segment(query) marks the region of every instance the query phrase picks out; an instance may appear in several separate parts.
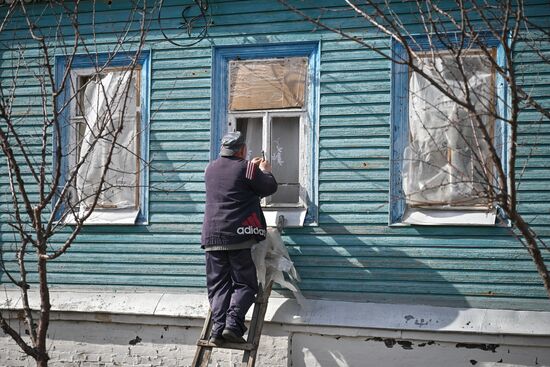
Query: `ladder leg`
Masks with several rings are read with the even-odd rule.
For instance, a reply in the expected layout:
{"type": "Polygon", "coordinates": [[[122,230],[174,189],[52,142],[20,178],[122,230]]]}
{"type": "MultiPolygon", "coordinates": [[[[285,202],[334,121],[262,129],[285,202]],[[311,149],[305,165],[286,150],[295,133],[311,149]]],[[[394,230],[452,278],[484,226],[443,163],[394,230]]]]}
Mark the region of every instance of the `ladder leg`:
{"type": "Polygon", "coordinates": [[[195,356],[196,360],[194,360],[192,366],[195,367],[208,367],[209,361],[211,355],[212,349],[211,347],[197,347],[201,349],[197,352],[195,356]]]}
{"type": "MultiPolygon", "coordinates": [[[[270,294],[274,282],[270,282],[265,289],[260,289],[256,298],[249,330],[247,344],[241,348],[239,344],[227,343],[221,346],[231,349],[244,349],[244,352],[241,367],[254,367],[256,362],[257,352],[261,335],[270,294]]],[[[208,367],[209,361],[213,348],[207,341],[211,331],[212,323],[211,310],[209,310],[197,344],[196,352],[193,360],[192,367],[208,367]]]]}
{"type": "Polygon", "coordinates": [[[255,367],[257,352],[264,322],[264,319],[273,282],[270,282],[264,290],[260,290],[255,305],[252,316],[248,338],[248,342],[253,344],[254,348],[252,350],[244,352],[241,367],[255,367]]]}
{"type": "MultiPolygon", "coordinates": [[[[198,345],[196,351],[195,355],[193,360],[192,367],[207,367],[209,362],[210,356],[212,351],[212,347],[207,347],[198,345]]],[[[200,335],[199,340],[204,340],[208,338],[212,327],[211,311],[210,308],[206,317],[204,325],[200,335]]]]}

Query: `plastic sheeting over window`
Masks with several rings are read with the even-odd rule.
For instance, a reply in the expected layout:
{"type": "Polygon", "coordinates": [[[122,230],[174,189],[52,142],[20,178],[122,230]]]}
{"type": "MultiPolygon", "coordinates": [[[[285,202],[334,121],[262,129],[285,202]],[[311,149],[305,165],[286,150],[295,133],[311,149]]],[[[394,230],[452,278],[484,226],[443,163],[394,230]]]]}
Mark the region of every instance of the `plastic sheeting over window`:
{"type": "Polygon", "coordinates": [[[306,305],[305,300],[297,284],[300,280],[299,276],[284,244],[281,236],[278,230],[274,228],[268,228],[266,239],[253,246],[251,252],[253,260],[256,266],[258,281],[264,288],[272,281],[292,291],[297,300],[302,306],[306,305]]]}
{"type": "MultiPolygon", "coordinates": [[[[493,179],[492,166],[489,160],[488,147],[476,116],[458,104],[417,73],[410,74],[409,87],[409,145],[404,149],[403,170],[403,187],[408,206],[486,207],[489,205],[488,188],[493,179]]],[[[494,129],[493,109],[495,104],[494,71],[492,66],[483,55],[474,52],[466,53],[460,59],[460,66],[454,56],[443,52],[434,55],[430,53],[417,60],[416,64],[449,93],[461,100],[465,100],[467,92],[488,135],[492,137],[494,129]]]]}
{"type": "Polygon", "coordinates": [[[91,80],[85,89],[82,114],[84,118],[85,129],[80,145],[78,161],[84,162],[79,171],[76,184],[80,212],[84,213],[92,204],[98,191],[99,195],[95,212],[86,223],[105,220],[98,209],[104,209],[111,219],[115,218],[122,223],[133,223],[137,217],[139,202],[138,186],[139,178],[139,165],[138,158],[139,144],[137,124],[137,105],[136,74],[128,71],[112,71],[98,76],[96,80],[91,80]],[[115,145],[102,188],[100,189],[101,180],[114,141],[115,145]]]}
{"type": "Polygon", "coordinates": [[[308,59],[304,57],[292,57],[290,58],[259,60],[234,60],[229,62],[230,78],[229,109],[234,111],[268,109],[299,108],[303,107],[305,102],[305,89],[308,65],[308,59]]]}

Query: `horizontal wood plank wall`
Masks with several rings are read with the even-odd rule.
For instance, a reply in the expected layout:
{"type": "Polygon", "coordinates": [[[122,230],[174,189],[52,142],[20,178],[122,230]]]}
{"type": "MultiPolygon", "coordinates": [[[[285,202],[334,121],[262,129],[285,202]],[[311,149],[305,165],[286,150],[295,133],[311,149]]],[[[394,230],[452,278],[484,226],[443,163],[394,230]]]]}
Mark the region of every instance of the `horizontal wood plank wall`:
{"type": "MultiPolygon", "coordinates": [[[[163,40],[157,21],[152,21],[146,47],[152,51],[152,79],[150,137],[150,218],[147,226],[87,226],[68,253],[49,265],[49,279],[54,286],[136,288],[143,289],[160,288],[178,291],[204,291],[204,259],[199,244],[204,205],[203,172],[209,158],[212,46],[310,41],[321,41],[321,80],[319,158],[319,226],[285,230],[285,242],[303,280],[300,286],[306,296],[345,300],[420,303],[451,306],[550,310],[541,282],[526,250],[505,229],[473,227],[388,227],[390,75],[390,64],[377,54],[331,33],[316,29],[297,15],[284,10],[277,1],[210,1],[213,24],[206,39],[191,48],[178,47],[163,40]]],[[[524,124],[520,132],[518,171],[524,170],[520,191],[520,208],[541,236],[550,239],[550,125],[535,113],[523,114],[524,124]]],[[[24,137],[29,149],[37,154],[40,144],[34,137],[39,128],[41,114],[38,84],[29,69],[18,71],[23,86],[16,93],[15,111],[24,119],[24,137]]],[[[525,88],[548,104],[550,89],[550,66],[538,63],[533,51],[522,42],[517,49],[517,69],[524,81],[525,88]]],[[[122,31],[128,12],[125,2],[115,2],[109,7],[102,1],[96,10],[96,41],[93,47],[99,52],[112,50],[115,41],[112,33],[122,31]]],[[[7,224],[11,207],[5,159],[0,161],[0,242],[7,270],[15,271],[14,249],[17,245],[16,236],[7,224]]],[[[323,18],[331,25],[363,35],[364,21],[329,0],[295,2],[311,15],[319,15],[315,7],[324,6],[323,18]]],[[[20,18],[18,25],[11,25],[0,36],[2,43],[27,45],[26,60],[38,62],[38,52],[20,18]]],[[[162,27],[177,42],[186,42],[185,32],[180,27],[182,6],[175,0],[165,2],[162,27]]],[[[16,52],[3,49],[0,53],[0,76],[3,86],[13,77],[16,52]]],[[[548,19],[550,12],[546,1],[528,1],[527,11],[536,19],[548,19]]],[[[85,3],[79,19],[88,42],[92,38],[91,11],[85,3]]],[[[38,24],[56,26],[55,9],[47,8],[38,24]]],[[[388,44],[388,39],[369,30],[368,36],[381,44],[388,44]]],[[[408,14],[407,6],[397,1],[394,12],[408,14]]],[[[60,243],[65,235],[61,232],[52,239],[53,244],[60,243]]],[[[542,52],[549,56],[550,44],[542,42],[542,52]]],[[[43,7],[36,4],[30,11],[42,14],[43,7]]],[[[0,271],[0,282],[8,283],[7,275],[0,271]]],[[[34,269],[29,265],[30,279],[36,280],[34,269]]],[[[414,15],[406,15],[406,21],[414,25],[414,15]]],[[[123,49],[136,49],[129,41],[123,49]]],[[[70,32],[70,27],[60,27],[62,32],[70,32]]],[[[28,169],[25,178],[31,182],[28,169]]],[[[36,199],[36,189],[30,197],[36,199]]]]}

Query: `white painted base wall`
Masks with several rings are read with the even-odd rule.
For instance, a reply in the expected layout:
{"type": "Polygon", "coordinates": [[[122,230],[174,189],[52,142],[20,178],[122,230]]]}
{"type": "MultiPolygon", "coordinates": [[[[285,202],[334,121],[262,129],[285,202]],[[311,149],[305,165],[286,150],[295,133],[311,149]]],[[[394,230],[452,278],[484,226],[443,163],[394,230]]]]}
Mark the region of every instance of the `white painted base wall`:
{"type": "Polygon", "coordinates": [[[440,342],[415,340],[381,339],[374,337],[353,338],[347,337],[330,337],[319,335],[297,333],[292,336],[293,367],[314,366],[372,366],[418,367],[427,366],[431,367],[488,366],[501,366],[506,362],[508,366],[541,366],[550,363],[548,348],[504,345],[499,345],[494,351],[481,349],[484,345],[474,345],[458,347],[456,342],[440,342]]]}
{"type": "MultiPolygon", "coordinates": [[[[485,367],[550,366],[550,313],[529,313],[518,311],[494,311],[483,310],[484,314],[477,325],[472,325],[476,315],[472,309],[456,310],[424,306],[384,305],[321,301],[312,302],[308,311],[301,310],[291,301],[275,298],[271,300],[259,350],[257,367],[353,367],[447,367],[472,366],[485,367]],[[402,308],[403,318],[401,328],[392,323],[402,308]],[[385,323],[376,312],[387,313],[385,320],[387,327],[379,327],[385,323]],[[504,317],[498,325],[494,325],[498,315],[504,317]],[[445,315],[452,311],[453,321],[445,315]],[[432,316],[421,317],[421,311],[432,316]],[[433,327],[427,327],[428,321],[433,323],[433,327]]],[[[171,296],[172,312],[163,312],[162,295],[156,304],[151,293],[141,300],[139,295],[100,295],[101,305],[92,301],[97,295],[79,298],[79,294],[55,294],[51,326],[49,330],[50,366],[137,366],[141,367],[174,366],[190,366],[195,352],[195,344],[204,321],[198,316],[204,309],[203,296],[171,296]],[[150,302],[155,304],[152,312],[147,313],[140,311],[139,302],[145,305],[150,302]],[[130,304],[123,306],[130,299],[130,304]]],[[[6,335],[0,334],[0,367],[34,366],[33,361],[22,353],[17,345],[6,335]]],[[[243,352],[215,349],[209,366],[230,367],[237,366],[243,352]]],[[[0,302],[3,314],[11,318],[11,325],[24,332],[24,323],[18,319],[17,309],[11,299],[9,306],[0,302]]]]}
{"type": "MultiPolygon", "coordinates": [[[[191,365],[195,351],[195,343],[202,328],[194,326],[186,327],[170,325],[149,325],[89,322],[75,322],[57,321],[52,323],[49,342],[51,360],[49,366],[85,366],[96,367],[103,366],[178,367],[191,365]]],[[[288,343],[288,335],[278,336],[268,328],[269,335],[263,339],[257,366],[276,367],[288,365],[287,351],[288,343]]],[[[3,334],[0,338],[0,366],[11,367],[36,366],[32,359],[25,356],[16,344],[3,334]]],[[[212,354],[211,366],[233,366],[229,361],[239,362],[242,352],[219,349],[212,354]]]]}

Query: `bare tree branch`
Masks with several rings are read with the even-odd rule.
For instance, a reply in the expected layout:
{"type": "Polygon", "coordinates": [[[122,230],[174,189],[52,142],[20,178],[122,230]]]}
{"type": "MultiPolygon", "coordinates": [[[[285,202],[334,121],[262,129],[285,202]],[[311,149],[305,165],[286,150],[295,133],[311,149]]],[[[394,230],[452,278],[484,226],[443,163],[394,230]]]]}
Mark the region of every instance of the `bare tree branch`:
{"type": "MultiPolygon", "coordinates": [[[[60,140],[54,145],[53,162],[49,159],[51,137],[61,138],[62,129],[75,127],[63,117],[74,113],[74,106],[92,82],[81,85],[74,85],[73,62],[79,51],[93,57],[99,50],[94,36],[91,42],[80,32],[79,13],[80,0],[70,3],[54,0],[55,7],[52,16],[57,23],[43,28],[33,14],[27,11],[29,5],[23,0],[17,0],[10,6],[9,15],[17,13],[26,26],[30,42],[17,47],[8,46],[20,59],[13,72],[12,84],[9,90],[0,84],[0,147],[6,159],[13,207],[10,224],[18,238],[18,246],[14,246],[20,280],[14,277],[11,270],[6,269],[8,276],[21,290],[24,321],[29,331],[30,345],[8,325],[8,320],[2,319],[2,328],[15,339],[24,352],[35,359],[38,366],[47,366],[49,358],[47,346],[47,333],[49,326],[51,305],[48,278],[48,262],[57,258],[67,251],[82,229],[84,224],[98,206],[100,197],[111,190],[129,189],[136,190],[137,184],[111,182],[107,175],[131,175],[123,168],[111,165],[117,153],[131,150],[118,141],[127,119],[125,110],[134,76],[152,18],[146,2],[135,2],[119,32],[105,64],[95,66],[91,74],[100,78],[103,73],[114,73],[111,63],[128,45],[132,45],[132,60],[124,68],[128,82],[123,84],[121,78],[115,89],[107,91],[103,83],[99,82],[97,90],[107,102],[104,114],[91,121],[85,114],[83,123],[91,132],[87,151],[80,153],[77,141],[71,148],[63,147],[60,140]],[[20,85],[18,78],[21,69],[30,74],[39,91],[38,104],[27,108],[42,117],[31,147],[20,134],[18,122],[24,120],[25,114],[14,115],[16,91],[20,85]],[[82,170],[93,157],[92,153],[100,141],[108,148],[106,158],[102,163],[98,184],[93,193],[75,192],[76,184],[82,178],[82,170]],[[27,263],[32,255],[29,244],[33,246],[37,269],[40,310],[32,310],[28,299],[27,263]],[[70,216],[73,220],[74,226],[60,245],[51,245],[53,235],[68,224],[62,221],[70,216]],[[63,50],[65,63],[62,74],[54,78],[54,59],[51,54],[54,47],[63,50]],[[60,28],[67,26],[67,20],[74,34],[69,43],[60,28]],[[69,156],[65,156],[64,149],[72,158],[69,171],[65,172],[61,167],[69,156]],[[27,62],[31,42],[38,57],[27,62]],[[34,182],[26,178],[27,172],[32,175],[34,182]],[[62,220],[57,217],[63,207],[62,220]],[[109,93],[124,98],[114,98],[109,93]],[[134,26],[139,22],[139,30],[134,26]]],[[[137,163],[147,164],[136,150],[127,156],[134,156],[137,163]]],[[[0,25],[3,30],[11,21],[7,15],[0,25]]],[[[93,18],[92,34],[96,34],[96,22],[93,18]]],[[[135,128],[133,139],[137,139],[140,129],[135,128]]],[[[95,3],[91,10],[95,18],[95,3]]],[[[136,116],[130,116],[133,122],[136,116]]]]}
{"type": "MultiPolygon", "coordinates": [[[[547,39],[549,32],[525,16],[523,0],[492,2],[476,0],[466,3],[462,0],[456,0],[455,5],[431,1],[405,2],[411,8],[408,14],[417,14],[417,24],[423,30],[427,45],[420,45],[399,14],[392,10],[391,1],[381,1],[366,0],[360,3],[346,0],[350,10],[365,20],[365,24],[386,35],[403,48],[404,59],[387,52],[386,48],[364,38],[360,38],[345,30],[330,26],[320,17],[315,18],[294,6],[287,0],[278,0],[283,5],[315,26],[334,33],[346,40],[351,40],[397,65],[406,65],[410,75],[417,75],[444,96],[468,113],[475,126],[473,144],[468,142],[468,138],[450,118],[445,123],[469,150],[470,158],[477,162],[469,181],[465,181],[460,170],[447,155],[447,146],[439,147],[431,128],[423,123],[420,115],[415,116],[424,131],[426,141],[435,147],[429,153],[435,155],[445,166],[433,167],[430,162],[421,161],[427,169],[437,170],[447,181],[435,181],[407,194],[421,198],[431,190],[442,190],[459,183],[471,186],[472,194],[489,199],[505,213],[518,233],[519,238],[529,252],[550,298],[550,277],[539,248],[547,246],[518,211],[517,192],[519,184],[516,169],[518,149],[518,135],[521,113],[529,108],[541,114],[541,121],[550,121],[550,109],[526,90],[519,81],[513,52],[519,42],[533,38],[530,28],[547,39]],[[468,67],[464,60],[474,48],[486,62],[490,64],[496,75],[506,83],[508,98],[497,96],[497,100],[481,95],[469,84],[468,67]],[[499,121],[510,131],[506,162],[499,154],[500,147],[492,127],[485,124],[483,119],[485,115],[495,121],[499,121]],[[436,66],[443,58],[443,51],[453,59],[457,72],[448,82],[443,71],[436,66]],[[499,54],[486,44],[487,32],[499,43],[499,54]],[[423,57],[430,66],[431,74],[424,70],[421,62],[415,63],[423,57]],[[477,187],[484,187],[483,192],[475,192],[477,187]],[[497,108],[497,104],[504,110],[501,114],[497,108]],[[451,82],[459,83],[453,86],[451,82]]],[[[418,97],[433,114],[445,115],[436,102],[418,97]]],[[[549,58],[531,41],[532,52],[540,57],[540,61],[548,64],[549,58]]],[[[409,199],[413,205],[436,206],[441,202],[420,201],[415,202],[409,199]]],[[[414,156],[401,158],[403,164],[417,164],[414,156]]],[[[408,111],[413,117],[417,111],[408,111]]],[[[441,117],[442,125],[446,121],[441,117]]]]}
{"type": "Polygon", "coordinates": [[[0,327],[5,334],[9,335],[26,354],[36,359],[37,355],[36,350],[27,344],[16,330],[12,328],[9,324],[8,320],[4,318],[0,311],[0,327]]]}

